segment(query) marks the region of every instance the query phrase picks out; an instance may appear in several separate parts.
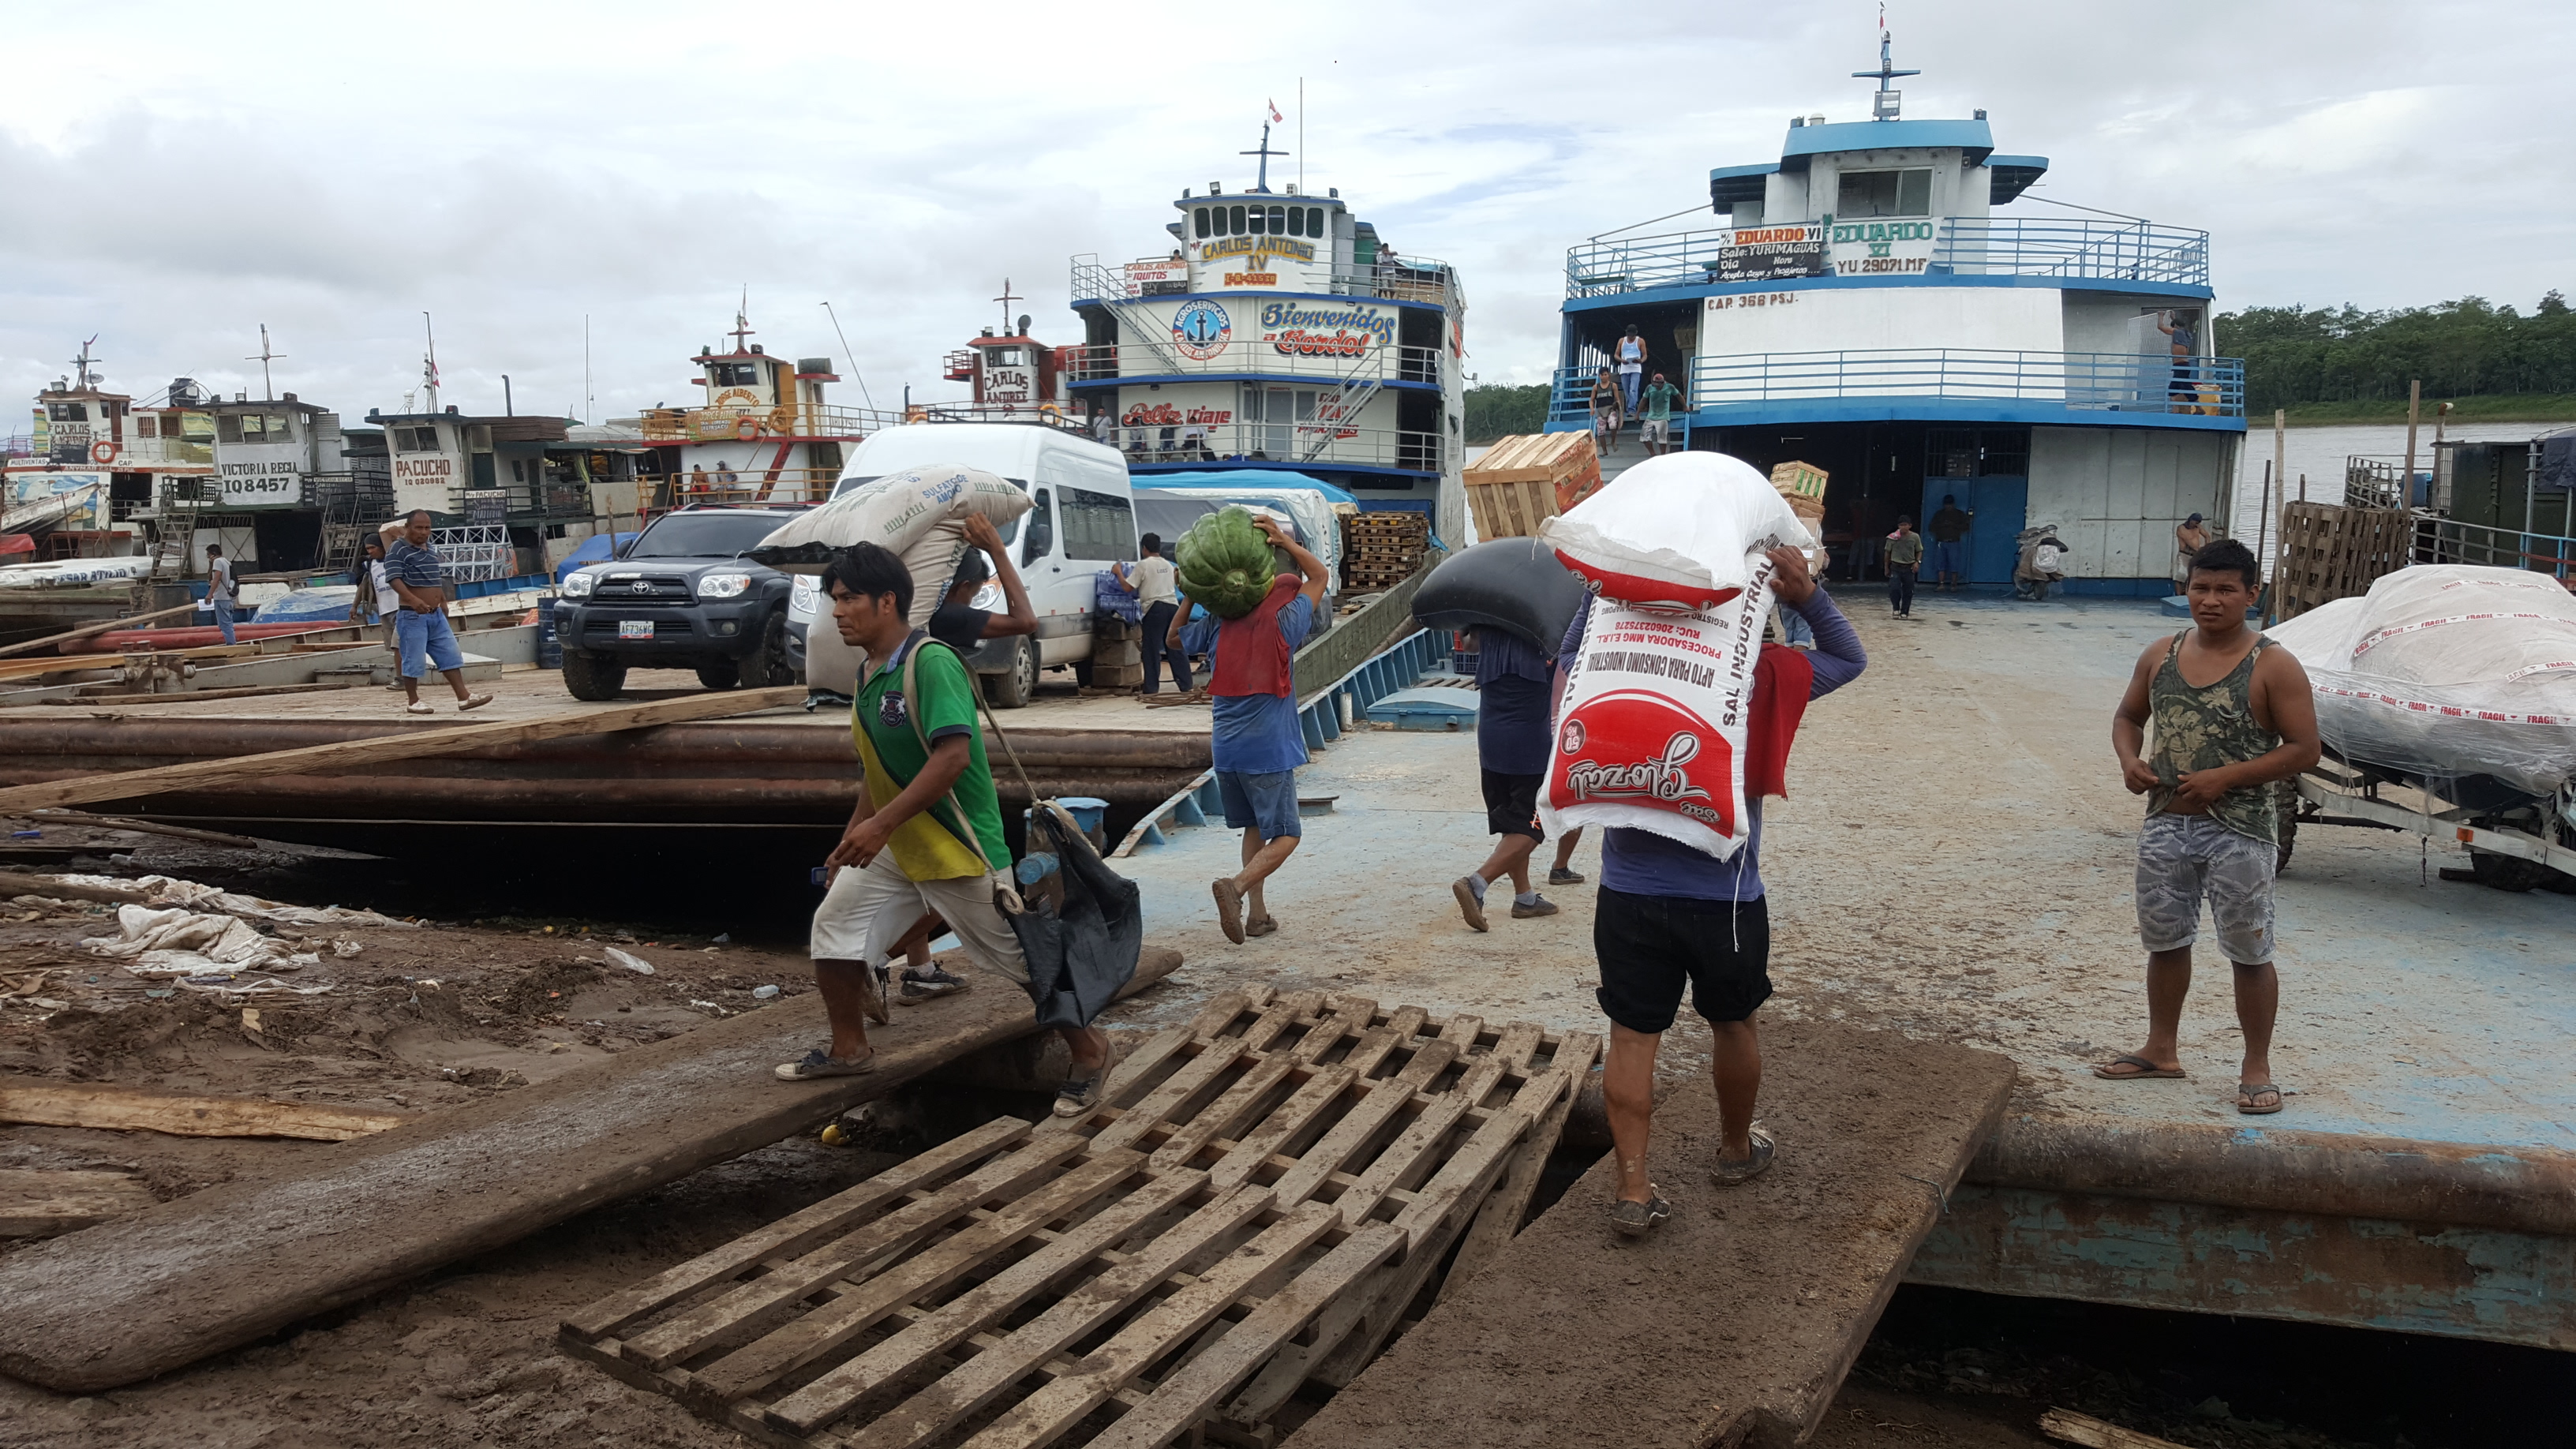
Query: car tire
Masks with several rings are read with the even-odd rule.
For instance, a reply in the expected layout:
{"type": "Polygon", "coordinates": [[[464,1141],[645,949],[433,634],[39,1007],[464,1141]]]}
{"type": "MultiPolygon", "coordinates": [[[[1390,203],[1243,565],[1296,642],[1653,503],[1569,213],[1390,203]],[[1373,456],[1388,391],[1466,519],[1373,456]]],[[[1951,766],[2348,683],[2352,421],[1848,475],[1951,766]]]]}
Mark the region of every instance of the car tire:
{"type": "Polygon", "coordinates": [[[744,682],[740,668],[735,661],[728,659],[717,659],[697,665],[695,672],[702,686],[710,691],[725,691],[741,687],[744,682]]]}
{"type": "Polygon", "coordinates": [[[1034,641],[1024,636],[1013,640],[1013,650],[1008,668],[1004,672],[986,677],[990,681],[989,696],[994,708],[1013,709],[1025,707],[1034,695],[1039,671],[1039,657],[1034,641]]]}
{"type": "Polygon", "coordinates": [[[616,699],[622,691],[628,668],[623,662],[590,651],[568,647],[563,650],[562,674],[566,688],[573,697],[586,701],[604,701],[616,699]]]}
{"type": "Polygon", "coordinates": [[[760,643],[756,649],[736,663],[740,682],[748,688],[763,688],[792,683],[794,673],[788,661],[786,635],[787,624],[784,609],[769,612],[762,626],[760,643]]]}

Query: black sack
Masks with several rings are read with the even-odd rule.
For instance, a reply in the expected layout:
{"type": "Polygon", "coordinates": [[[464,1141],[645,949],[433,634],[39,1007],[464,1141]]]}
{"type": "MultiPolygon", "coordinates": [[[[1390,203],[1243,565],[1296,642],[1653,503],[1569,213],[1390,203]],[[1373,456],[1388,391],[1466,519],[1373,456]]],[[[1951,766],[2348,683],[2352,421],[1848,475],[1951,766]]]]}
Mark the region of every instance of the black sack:
{"type": "Polygon", "coordinates": [[[1007,916],[1025,957],[1037,1022],[1043,1029],[1087,1028],[1133,978],[1141,955],[1142,922],[1139,886],[1110,870],[1078,828],[1052,806],[1043,806],[1030,814],[1023,868],[1035,857],[1052,854],[1057,868],[1019,883],[1024,910],[1007,916]]]}
{"type": "Polygon", "coordinates": [[[1587,594],[1583,582],[1557,559],[1552,549],[1534,538],[1507,538],[1480,543],[1447,558],[1424,579],[1413,600],[1412,614],[1427,629],[1495,628],[1513,634],[1552,658],[1587,594]]]}

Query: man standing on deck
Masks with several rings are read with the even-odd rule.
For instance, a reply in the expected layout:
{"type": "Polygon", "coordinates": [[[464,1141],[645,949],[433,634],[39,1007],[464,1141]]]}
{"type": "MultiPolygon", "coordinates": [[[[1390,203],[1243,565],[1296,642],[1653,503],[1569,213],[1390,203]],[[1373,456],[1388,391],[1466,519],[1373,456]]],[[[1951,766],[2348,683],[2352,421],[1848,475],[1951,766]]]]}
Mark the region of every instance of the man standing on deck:
{"type": "Polygon", "coordinates": [[[232,562],[223,557],[220,545],[210,544],[206,547],[208,579],[208,598],[223,645],[235,645],[235,613],[238,606],[238,587],[232,562]]]}
{"type": "MultiPolygon", "coordinates": [[[[1294,646],[1307,635],[1329,579],[1326,566],[1267,515],[1256,515],[1254,521],[1274,546],[1286,551],[1298,573],[1276,575],[1266,598],[1247,615],[1221,623],[1210,658],[1213,717],[1212,759],[1228,827],[1243,830],[1240,872],[1211,882],[1221,926],[1228,939],[1237,944],[1278,929],[1263,903],[1263,883],[1294,851],[1302,835],[1293,770],[1307,759],[1294,691],[1292,661],[1294,646]]],[[[1189,606],[1186,596],[1166,632],[1167,647],[1178,649],[1189,606]]]]}
{"type": "Polygon", "coordinates": [[[1641,441],[1649,458],[1673,451],[1671,432],[1672,405],[1681,397],[1680,390],[1671,385],[1662,373],[1657,373],[1642,395],[1641,441]]]}
{"type": "Polygon", "coordinates": [[[2172,375],[2169,386],[2169,398],[2174,405],[2172,411],[2185,412],[2194,411],[2199,401],[2197,343],[2196,331],[2189,312],[2166,311],[2160,314],[2156,326],[2168,336],[2172,361],[2172,375]]]}
{"type": "MultiPolygon", "coordinates": [[[[826,896],[814,915],[809,950],[831,1028],[830,1043],[774,1070],[782,1081],[863,1074],[875,1066],[864,1026],[868,1015],[881,1015],[875,971],[924,915],[935,912],[956,933],[971,962],[1027,986],[1029,970],[1016,937],[995,902],[995,874],[1011,867],[998,801],[977,724],[975,686],[958,652],[907,624],[913,581],[898,555],[864,541],[836,556],[822,575],[832,601],[832,620],[845,642],[865,652],[869,664],[853,706],[853,740],[866,774],[852,817],[825,865],[830,873],[826,896]]],[[[1097,1026],[1063,1030],[1073,1065],[1054,1106],[1057,1115],[1074,1116],[1094,1105],[1107,1061],[1107,1037],[1097,1026]]]]}
{"type": "Polygon", "coordinates": [[[463,680],[463,657],[445,613],[447,601],[443,563],[431,546],[431,514],[417,509],[406,518],[404,532],[387,553],[387,574],[401,603],[396,626],[400,677],[407,699],[407,714],[434,715],[434,707],[419,699],[419,687],[426,666],[438,667],[456,696],[460,713],[491,704],[492,694],[470,694],[463,680]]]}
{"type": "Polygon", "coordinates": [[[1614,358],[1625,414],[1634,415],[1638,412],[1641,382],[1646,353],[1637,325],[1631,323],[1614,347],[1614,358]]]}
{"type": "Polygon", "coordinates": [[[1478,709],[1476,733],[1489,832],[1499,839],[1486,861],[1474,872],[1453,882],[1453,894],[1468,925],[1478,933],[1488,930],[1485,905],[1489,885],[1508,876],[1515,892],[1509,914],[1515,919],[1554,916],[1559,910],[1531,886],[1528,861],[1546,834],[1537,820],[1537,800],[1549,761],[1552,658],[1506,630],[1484,626],[1476,630],[1478,709]]]}
{"type": "Polygon", "coordinates": [[[1931,566],[1937,591],[1949,591],[1963,584],[1966,565],[1966,539],[1973,525],[1974,512],[1958,508],[1954,495],[1944,495],[1941,508],[1932,515],[1929,530],[1932,541],[1931,566]]]}
{"type": "Polygon", "coordinates": [[[1162,541],[1158,534],[1149,532],[1139,537],[1140,559],[1131,567],[1112,566],[1135,593],[1143,612],[1141,632],[1145,666],[1144,695],[1157,695],[1167,660],[1176,690],[1186,695],[1193,687],[1187,652],[1174,642],[1173,624],[1180,608],[1174,563],[1161,555],[1162,541]]]}
{"type": "Polygon", "coordinates": [[[1894,617],[1910,619],[1917,577],[1924,554],[1924,540],[1913,528],[1911,516],[1900,516],[1886,543],[1887,578],[1889,597],[1894,617]]]}
{"type": "Polygon", "coordinates": [[[2186,589],[2195,627],[2144,649],[2113,722],[2112,744],[2128,790],[2148,796],[2148,814],[2139,834],[2135,893],[2142,943],[2147,951],[2148,1036],[2141,1049],[2093,1068],[2104,1079],[2183,1078],[2177,1039],[2203,896],[2233,971],[2234,998],[2244,1046],[2235,1105],[2241,1114],[2269,1115],[2284,1105],[2267,1060],[2280,994],[2274,956],[2273,884],[2277,866],[2281,784],[2317,763],[2321,750],[2310,682],[2290,652],[2246,626],[2246,615],[2260,588],[2260,566],[2242,542],[2221,539],[2195,555],[2186,589]],[[2157,740],[2152,758],[2141,758],[2145,727],[2152,718],[2157,740]]]}
{"type": "MultiPolygon", "coordinates": [[[[1625,1236],[1643,1236],[1672,1211],[1647,1175],[1655,1057],[1688,986],[1694,1009],[1711,1024],[1722,1143],[1708,1170],[1719,1187],[1740,1184],[1767,1168],[1776,1153],[1773,1138],[1752,1126],[1763,1066],[1753,1015],[1770,994],[1767,895],[1760,869],[1761,800],[1748,799],[1749,837],[1732,859],[1723,860],[1642,829],[1605,830],[1593,935],[1601,982],[1595,995],[1612,1023],[1603,1087],[1618,1160],[1612,1228],[1625,1236]]],[[[1770,758],[1783,769],[1804,704],[1850,682],[1867,666],[1858,636],[1793,548],[1770,550],[1777,600],[1806,619],[1818,642],[1813,653],[1765,645],[1748,702],[1753,731],[1747,742],[1748,758],[1770,758]]],[[[1560,644],[1559,670],[1571,674],[1592,608],[1587,599],[1560,644]]],[[[1747,795],[1759,785],[1748,773],[1747,795]]]]}

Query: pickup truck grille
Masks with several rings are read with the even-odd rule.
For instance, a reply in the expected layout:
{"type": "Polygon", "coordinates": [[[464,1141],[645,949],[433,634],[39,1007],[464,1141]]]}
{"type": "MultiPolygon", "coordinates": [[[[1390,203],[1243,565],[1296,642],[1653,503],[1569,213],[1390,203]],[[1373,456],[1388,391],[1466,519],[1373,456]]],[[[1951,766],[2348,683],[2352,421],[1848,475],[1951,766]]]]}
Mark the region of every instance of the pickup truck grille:
{"type": "Polygon", "coordinates": [[[686,604],[693,601],[693,592],[688,579],[676,576],[646,576],[634,579],[603,579],[594,588],[591,598],[601,603],[631,604],[638,603],[661,604],[686,604]]]}

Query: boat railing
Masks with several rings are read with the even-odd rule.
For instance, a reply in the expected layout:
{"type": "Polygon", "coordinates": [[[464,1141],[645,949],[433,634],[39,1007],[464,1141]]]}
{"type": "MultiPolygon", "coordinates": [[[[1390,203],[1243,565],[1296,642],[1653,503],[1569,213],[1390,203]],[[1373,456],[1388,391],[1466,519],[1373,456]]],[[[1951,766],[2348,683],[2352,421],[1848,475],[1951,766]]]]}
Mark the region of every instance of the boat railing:
{"type": "Polygon", "coordinates": [[[2357,455],[2347,455],[2343,502],[2349,506],[2399,510],[2409,507],[2413,491],[2406,476],[2405,463],[2399,459],[2357,455]]]}
{"type": "MultiPolygon", "coordinates": [[[[1923,276],[2020,275],[2200,286],[2209,284],[2209,233],[2146,222],[2070,221],[2028,219],[1944,218],[1923,276]]],[[[1722,250],[1733,246],[1733,227],[1583,243],[1567,249],[1566,296],[1573,298],[1613,295],[1659,287],[1712,284],[1718,280],[1722,250]]]]}
{"type": "Polygon", "coordinates": [[[2411,562],[2418,564],[2465,564],[2542,572],[2576,588],[2576,538],[2462,521],[2416,510],[2411,562]]]}
{"type": "MultiPolygon", "coordinates": [[[[1327,274],[1280,290],[1429,303],[1453,310],[1464,304],[1455,269],[1441,260],[1382,253],[1378,261],[1334,265],[1327,274]]],[[[1171,293],[1171,283],[1141,285],[1130,281],[1123,270],[1102,264],[1093,253],[1072,258],[1069,295],[1076,306],[1092,301],[1113,304],[1171,293]]],[[[1251,289],[1221,289],[1236,292],[1251,289]]]]}
{"type": "Polygon", "coordinates": [[[1130,464],[1264,462],[1295,465],[1369,467],[1435,473],[1443,470],[1443,435],[1434,432],[1350,426],[1313,418],[1285,422],[1168,423],[1116,427],[1108,440],[1125,454],[1130,464]]]}
{"type": "Polygon", "coordinates": [[[1207,360],[1182,357],[1134,343],[1078,346],[1063,349],[1066,380],[1076,383],[1168,376],[1222,376],[1246,373],[1341,382],[1443,383],[1445,353],[1438,348],[1369,345],[1361,358],[1348,355],[1339,339],[1297,343],[1244,337],[1207,360]]]}
{"type": "Polygon", "coordinates": [[[858,438],[896,419],[882,410],[824,407],[790,403],[774,407],[744,406],[648,409],[639,420],[644,441],[656,444],[746,442],[804,437],[858,438]]]}
{"type": "MultiPolygon", "coordinates": [[[[1807,399],[1848,398],[1990,399],[2053,403],[2068,409],[2236,417],[2244,416],[2242,359],[2213,357],[2179,362],[2168,354],[2032,352],[1988,349],[1870,349],[1702,356],[1690,362],[1681,411],[1807,399]]],[[[1586,420],[1597,368],[1571,368],[1558,371],[1551,397],[1551,421],[1565,425],[1586,420]]]]}

